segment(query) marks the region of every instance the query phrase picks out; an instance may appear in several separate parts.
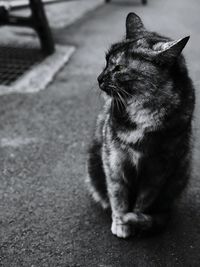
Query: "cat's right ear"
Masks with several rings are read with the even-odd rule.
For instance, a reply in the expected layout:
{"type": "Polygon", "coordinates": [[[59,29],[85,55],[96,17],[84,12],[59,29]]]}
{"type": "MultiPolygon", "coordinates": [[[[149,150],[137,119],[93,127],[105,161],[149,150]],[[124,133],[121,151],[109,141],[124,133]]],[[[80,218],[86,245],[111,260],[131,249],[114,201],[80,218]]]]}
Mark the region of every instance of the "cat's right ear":
{"type": "Polygon", "coordinates": [[[132,12],[128,14],[126,20],[126,39],[134,39],[138,37],[145,29],[144,30],[144,26],[139,16],[132,12]]]}
{"type": "Polygon", "coordinates": [[[187,36],[187,37],[180,39],[176,41],[172,41],[164,43],[159,46],[159,50],[157,47],[157,61],[164,62],[173,63],[174,60],[179,56],[186,45],[190,37],[191,36],[187,36]]]}

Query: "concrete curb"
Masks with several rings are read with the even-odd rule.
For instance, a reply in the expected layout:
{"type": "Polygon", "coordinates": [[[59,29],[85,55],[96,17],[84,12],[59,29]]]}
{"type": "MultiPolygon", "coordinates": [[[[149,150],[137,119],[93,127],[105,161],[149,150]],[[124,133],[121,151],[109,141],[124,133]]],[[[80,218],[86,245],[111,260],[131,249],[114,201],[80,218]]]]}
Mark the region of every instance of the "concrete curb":
{"type": "Polygon", "coordinates": [[[45,89],[50,82],[52,82],[55,76],[60,69],[68,62],[70,57],[75,50],[76,49],[72,46],[63,46],[57,45],[56,48],[56,52],[50,56],[49,56],[40,63],[36,65],[33,66],[33,68],[26,72],[23,76],[10,86],[0,86],[0,95],[3,95],[13,93],[35,93],[45,89]]]}
{"type": "MultiPolygon", "coordinates": [[[[56,52],[52,55],[43,60],[42,62],[35,65],[15,82],[9,86],[0,85],[0,95],[3,95],[13,93],[35,93],[45,89],[51,81],[52,82],[57,72],[68,62],[70,57],[75,50],[75,47],[71,46],[64,46],[56,45],[56,52]]],[[[87,0],[83,1],[61,2],[54,5],[49,5],[45,6],[46,12],[49,19],[50,26],[55,29],[56,28],[62,28],[67,26],[73,23],[82,17],[88,12],[96,8],[105,2],[102,0],[87,0]]],[[[16,44],[22,47],[33,47],[39,45],[39,41],[32,29],[26,28],[22,29],[17,27],[7,27],[7,26],[0,29],[1,36],[4,36],[0,43],[5,45],[8,44],[12,46],[12,44],[16,44]],[[24,36],[24,38],[20,38],[24,36]]],[[[30,14],[28,9],[23,9],[12,13],[22,16],[26,16],[30,14]]]]}

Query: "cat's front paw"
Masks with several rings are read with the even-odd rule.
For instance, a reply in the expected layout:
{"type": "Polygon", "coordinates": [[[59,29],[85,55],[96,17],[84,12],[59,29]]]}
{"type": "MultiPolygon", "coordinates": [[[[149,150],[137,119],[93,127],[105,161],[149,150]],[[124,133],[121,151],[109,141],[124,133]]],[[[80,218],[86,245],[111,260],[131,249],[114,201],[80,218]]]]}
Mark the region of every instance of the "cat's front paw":
{"type": "Polygon", "coordinates": [[[120,238],[128,238],[131,234],[131,230],[129,225],[127,224],[125,224],[118,220],[113,220],[111,228],[112,233],[115,235],[120,238]]]}

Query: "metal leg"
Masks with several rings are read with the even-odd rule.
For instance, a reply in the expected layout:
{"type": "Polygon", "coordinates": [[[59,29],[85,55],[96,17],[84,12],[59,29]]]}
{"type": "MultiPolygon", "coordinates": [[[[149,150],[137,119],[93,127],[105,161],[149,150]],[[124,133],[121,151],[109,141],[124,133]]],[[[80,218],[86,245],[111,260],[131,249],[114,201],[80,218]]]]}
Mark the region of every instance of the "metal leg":
{"type": "Polygon", "coordinates": [[[147,4],[147,0],[142,0],[142,4],[145,5],[147,4]]]}
{"type": "Polygon", "coordinates": [[[34,27],[37,32],[39,36],[43,52],[47,54],[52,54],[55,50],[54,42],[53,39],[52,35],[48,22],[44,9],[43,5],[41,1],[42,0],[29,0],[32,13],[32,19],[34,27]]]}
{"type": "Polygon", "coordinates": [[[0,25],[20,26],[25,27],[29,27],[34,28],[38,35],[40,40],[42,50],[44,54],[49,55],[53,53],[54,53],[55,49],[54,41],[51,32],[45,12],[41,0],[29,0],[31,11],[31,16],[29,17],[21,17],[9,14],[9,10],[4,7],[0,7],[0,25]]]}

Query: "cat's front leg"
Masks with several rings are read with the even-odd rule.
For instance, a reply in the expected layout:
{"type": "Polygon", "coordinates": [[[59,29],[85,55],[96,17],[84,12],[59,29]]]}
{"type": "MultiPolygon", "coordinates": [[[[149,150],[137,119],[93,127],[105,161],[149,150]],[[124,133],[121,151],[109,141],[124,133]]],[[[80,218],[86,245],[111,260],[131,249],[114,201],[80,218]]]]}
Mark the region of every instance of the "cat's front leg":
{"type": "Polygon", "coordinates": [[[124,223],[123,220],[124,215],[128,212],[129,208],[129,195],[128,184],[124,175],[123,168],[124,154],[123,156],[122,152],[113,147],[109,152],[104,154],[104,167],[106,175],[108,194],[112,211],[112,224],[111,229],[112,233],[118,237],[122,238],[126,238],[131,235],[131,231],[130,227],[128,223],[124,223]]]}
{"type": "Polygon", "coordinates": [[[122,179],[122,174],[118,173],[118,179],[115,179],[112,174],[108,179],[109,180],[108,187],[109,196],[112,212],[112,222],[111,229],[112,233],[118,237],[122,238],[126,238],[130,236],[131,234],[130,224],[124,222],[123,219],[124,215],[128,212],[129,203],[128,202],[128,190],[127,186],[124,182],[120,181],[122,179]]]}

